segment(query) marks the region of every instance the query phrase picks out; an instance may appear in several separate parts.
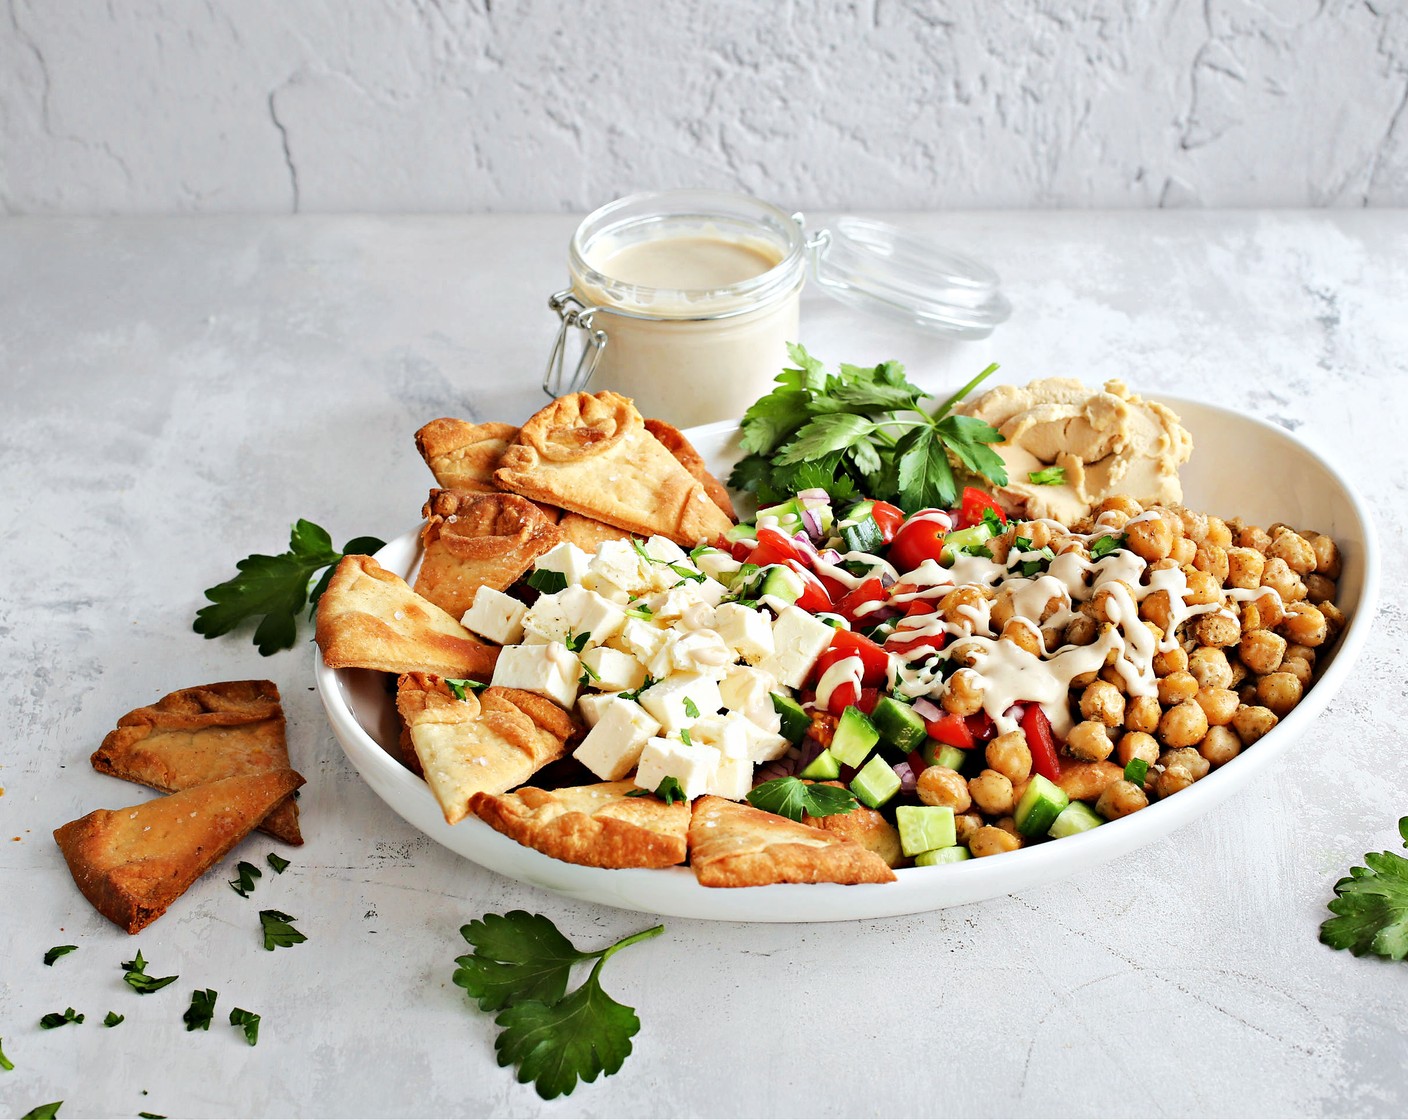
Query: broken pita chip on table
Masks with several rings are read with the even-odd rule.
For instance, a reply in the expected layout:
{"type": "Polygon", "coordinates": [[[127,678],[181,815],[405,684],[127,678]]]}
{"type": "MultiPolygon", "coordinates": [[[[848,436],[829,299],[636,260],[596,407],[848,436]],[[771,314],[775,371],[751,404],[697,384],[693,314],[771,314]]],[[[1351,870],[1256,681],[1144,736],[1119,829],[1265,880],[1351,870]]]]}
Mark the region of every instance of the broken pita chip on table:
{"type": "Polygon", "coordinates": [[[161,916],[196,880],[221,859],[265,819],[273,808],[304,783],[302,776],[286,769],[229,777],[121,809],[100,809],[56,829],[53,834],[78,888],[99,912],[129,933],[136,933],[161,916]]]}
{"type": "MultiPolygon", "coordinates": [[[[284,717],[277,685],[267,680],[219,682],[180,690],[122,716],[90,759],[95,770],[167,793],[193,788],[230,777],[290,769],[284,717]]],[[[291,795],[279,803],[258,826],[261,830],[287,844],[302,845],[297,802],[291,795]]]]}

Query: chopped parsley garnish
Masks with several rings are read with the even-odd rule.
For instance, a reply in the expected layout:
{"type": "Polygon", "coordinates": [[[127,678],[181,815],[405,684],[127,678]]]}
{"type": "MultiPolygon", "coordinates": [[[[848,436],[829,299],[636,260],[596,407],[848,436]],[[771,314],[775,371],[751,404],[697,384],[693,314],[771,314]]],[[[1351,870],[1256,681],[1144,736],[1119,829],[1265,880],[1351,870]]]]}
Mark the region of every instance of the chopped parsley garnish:
{"type": "Polygon", "coordinates": [[[648,563],[654,564],[663,562],[650,554],[638,538],[632,537],[629,539],[632,547],[639,557],[648,563]]]}
{"type": "Polygon", "coordinates": [[[1090,553],[1092,558],[1098,560],[1125,546],[1126,539],[1124,534],[1116,535],[1106,534],[1094,540],[1090,546],[1090,553]]]}
{"type": "Polygon", "coordinates": [[[793,775],[761,783],[747,795],[748,802],[755,807],[800,822],[804,814],[816,817],[850,813],[858,807],[858,801],[850,790],[822,784],[805,782],[793,775]]]}
{"type": "Polygon", "coordinates": [[[626,616],[648,621],[653,618],[654,612],[652,608],[640,601],[636,601],[633,605],[627,608],[625,612],[626,616]]]}
{"type": "Polygon", "coordinates": [[[579,653],[583,651],[591,638],[590,632],[585,632],[579,635],[573,635],[570,631],[564,643],[569,650],[574,653],[579,653]]]}
{"type": "Polygon", "coordinates": [[[620,699],[638,701],[642,692],[651,688],[654,684],[658,683],[656,679],[647,674],[643,683],[639,688],[633,691],[629,691],[621,692],[617,694],[620,699]]]}
{"type": "Polygon", "coordinates": [[[52,966],[57,959],[72,952],[76,951],[78,947],[75,945],[62,945],[52,947],[44,953],[43,962],[46,966],[52,966]]]}
{"type": "Polygon", "coordinates": [[[1149,767],[1148,761],[1136,757],[1130,759],[1124,770],[1123,779],[1131,783],[1142,787],[1145,781],[1149,767]]]}
{"type": "Polygon", "coordinates": [[[477,693],[489,687],[486,683],[468,679],[443,678],[444,682],[450,690],[455,699],[462,701],[466,699],[469,692],[477,693]]]}
{"type": "Polygon", "coordinates": [[[64,1102],[57,1101],[39,1105],[25,1114],[20,1120],[58,1120],[59,1114],[58,1110],[64,1102]]]}
{"type": "Polygon", "coordinates": [[[139,994],[151,994],[172,983],[179,978],[178,975],[163,977],[151,977],[146,974],[146,963],[139,949],[133,961],[123,962],[122,966],[126,971],[123,980],[139,994]]]}
{"type": "Polygon", "coordinates": [[[1000,535],[1006,528],[1006,522],[1002,515],[989,505],[982,511],[982,521],[989,529],[994,536],[1000,535]]]}
{"type": "Polygon", "coordinates": [[[686,745],[692,745],[692,738],[689,731],[686,729],[680,729],[679,734],[681,742],[686,745]]]}
{"type": "MultiPolygon", "coordinates": [[[[0,1045],[0,1069],[8,1071],[13,1071],[15,1067],[12,1061],[4,1054],[2,1045],[0,1045]]],[[[4,1041],[0,1038],[0,1044],[4,1041]]]]}
{"type": "Polygon", "coordinates": [[[549,595],[558,593],[566,588],[567,582],[565,573],[549,569],[536,569],[525,578],[528,585],[543,594],[549,595]]]}
{"type": "Polygon", "coordinates": [[[84,1022],[85,1015],[77,1012],[71,1007],[67,1007],[63,1013],[54,1012],[43,1015],[38,1024],[42,1029],[49,1030],[68,1024],[80,1024],[84,1022]]]}
{"type": "MultiPolygon", "coordinates": [[[[1334,885],[1335,898],[1327,906],[1336,916],[1322,923],[1319,937],[1321,942],[1335,949],[1348,949],[1355,957],[1371,953],[1397,961],[1408,959],[1408,859],[1391,851],[1365,854],[1365,866],[1352,866],[1348,875],[1334,885]]],[[[1408,848],[1408,816],[1398,821],[1399,834],[1408,848]]]]}
{"type": "Polygon", "coordinates": [[[103,1025],[109,1028],[114,1027],[125,1021],[125,1016],[109,1010],[103,1021],[103,1025]]]}
{"type": "Polygon", "coordinates": [[[211,1023],[218,994],[215,990],[208,989],[192,991],[190,1006],[182,1016],[188,1032],[199,1029],[208,1031],[211,1023]]]}
{"type": "Polygon", "coordinates": [[[1031,548],[1032,542],[1025,538],[1017,538],[1013,545],[1013,552],[1029,554],[1029,559],[1014,559],[1009,566],[1009,570],[1016,570],[1025,578],[1031,578],[1047,570],[1055,555],[1049,545],[1038,550],[1031,548]],[[1036,556],[1030,556],[1034,551],[1036,556]]]}
{"type": "Polygon", "coordinates": [[[659,935],[665,927],[656,925],[595,952],[581,952],[544,916],[519,910],[503,915],[489,914],[460,928],[462,935],[475,951],[457,958],[453,981],[475,998],[481,1011],[498,1012],[494,1022],[501,1028],[495,1044],[500,1065],[516,1065],[519,1083],[533,1083],[539,1095],[546,1101],[571,1093],[579,1080],[590,1082],[618,1071],[632,1049],[631,1039],[641,1027],[634,1010],[614,1000],[600,987],[599,978],[604,962],[621,949],[659,935]],[[573,992],[566,993],[573,965],[596,960],[586,981],[573,992]]]}
{"type": "Polygon", "coordinates": [[[680,583],[674,586],[680,586],[687,582],[703,583],[706,577],[703,573],[686,567],[680,564],[672,563],[668,565],[673,572],[682,577],[680,583]]]}
{"type": "Polygon", "coordinates": [[[1063,467],[1053,466],[1028,473],[1028,481],[1035,485],[1054,485],[1065,484],[1065,471],[1063,467]]]}
{"type": "Polygon", "coordinates": [[[582,666],[582,673],[579,678],[578,684],[580,688],[584,688],[593,683],[597,683],[601,680],[599,674],[583,661],[582,666]]]}
{"type": "Polygon", "coordinates": [[[230,1025],[242,1029],[247,1042],[251,1047],[257,1044],[261,1018],[258,1014],[236,1007],[230,1012],[229,1021],[230,1025]]]}
{"type": "Polygon", "coordinates": [[[956,464],[1000,486],[1008,481],[1003,461],[990,445],[1003,441],[997,429],[977,418],[951,414],[954,406],[998,367],[991,365],[931,413],[920,406],[928,394],[905,378],[903,366],[891,360],[869,368],[844,364],[832,375],[800,345],[788,344],[794,366],[778,374],[775,389],[748,408],[741,423],[743,456],[729,477],[731,487],[755,492],[761,505],[780,502],[805,489],[825,489],[834,500],[860,493],[896,503],[909,512],[926,506],[951,507],[957,499],[956,464]]]}
{"type": "Polygon", "coordinates": [[[316,524],[300,518],[291,530],[289,551],[276,556],[253,554],[236,563],[239,575],[204,592],[212,604],[199,610],[192,629],[210,639],[227,633],[248,619],[261,618],[252,638],[264,657],[295,645],[298,614],[311,602],[310,617],[331,578],[333,567],[347,554],[372,554],[384,547],[384,542],[371,536],[354,538],[339,552],[333,549],[330,534],[316,524]],[[312,576],[322,569],[328,569],[310,594],[309,587],[312,576]]]}
{"type": "Polygon", "coordinates": [[[228,881],[232,889],[242,897],[247,897],[254,888],[256,880],[262,877],[260,870],[252,864],[246,861],[240,861],[237,865],[237,878],[228,881]]]}
{"type": "Polygon", "coordinates": [[[685,697],[683,708],[686,716],[692,719],[697,719],[700,715],[700,710],[694,701],[690,697],[685,697]]]}
{"type": "Polygon", "coordinates": [[[289,924],[298,919],[277,910],[262,910],[259,914],[263,931],[263,944],[265,949],[271,951],[278,947],[289,947],[306,941],[307,937],[289,924]]]}
{"type": "MultiPolygon", "coordinates": [[[[658,786],[653,792],[654,796],[664,801],[667,805],[671,805],[677,800],[684,802],[688,801],[681,785],[677,778],[667,775],[661,781],[658,786]]],[[[626,797],[646,797],[652,795],[652,791],[644,788],[627,792],[626,797]]]]}
{"type": "Polygon", "coordinates": [[[267,861],[270,867],[278,874],[282,874],[287,867],[290,866],[290,861],[282,857],[275,853],[269,853],[267,857],[267,861]]]}

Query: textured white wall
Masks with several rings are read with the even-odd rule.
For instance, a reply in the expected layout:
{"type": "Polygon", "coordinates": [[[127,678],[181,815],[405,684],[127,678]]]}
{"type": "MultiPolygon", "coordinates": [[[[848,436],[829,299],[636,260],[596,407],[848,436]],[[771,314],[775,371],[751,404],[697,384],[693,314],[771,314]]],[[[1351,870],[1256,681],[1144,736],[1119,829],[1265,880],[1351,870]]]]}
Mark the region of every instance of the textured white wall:
{"type": "Polygon", "coordinates": [[[540,0],[116,0],[9,0],[0,18],[0,210],[12,213],[583,210],[632,189],[684,185],[730,185],[789,205],[889,209],[1002,206],[1408,205],[1408,14],[1399,0],[1148,0],[757,3],[740,0],[599,0],[591,5],[540,0]]]}

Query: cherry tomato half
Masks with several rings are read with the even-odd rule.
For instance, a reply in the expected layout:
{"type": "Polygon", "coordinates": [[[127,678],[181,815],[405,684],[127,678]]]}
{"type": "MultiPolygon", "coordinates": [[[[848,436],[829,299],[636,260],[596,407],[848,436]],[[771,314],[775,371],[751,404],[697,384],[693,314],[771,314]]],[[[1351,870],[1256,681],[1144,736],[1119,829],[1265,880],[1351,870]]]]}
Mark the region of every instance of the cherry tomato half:
{"type": "Polygon", "coordinates": [[[975,739],[964,717],[945,712],[938,719],[924,720],[927,734],[933,739],[945,745],[971,750],[975,744],[975,739]]]}
{"type": "Polygon", "coordinates": [[[896,506],[883,501],[876,501],[872,504],[870,515],[875,521],[881,533],[883,543],[888,544],[892,541],[907,517],[903,510],[896,506]]]}
{"type": "Polygon", "coordinates": [[[919,567],[924,560],[929,559],[939,562],[942,555],[944,538],[949,530],[947,518],[940,520],[923,515],[934,511],[923,511],[911,518],[898,530],[890,547],[889,560],[898,571],[907,572],[919,567]]]}
{"type": "Polygon", "coordinates": [[[862,681],[866,685],[881,685],[888,682],[889,657],[885,649],[864,635],[852,631],[837,630],[831,644],[818,663],[831,655],[837,660],[847,657],[859,657],[863,667],[862,681]]]}
{"type": "Polygon", "coordinates": [[[836,600],[835,605],[836,612],[853,624],[868,616],[864,609],[870,604],[885,601],[886,595],[881,579],[876,578],[868,579],[836,600]]]}
{"type": "Polygon", "coordinates": [[[823,582],[801,561],[788,559],[783,562],[803,579],[804,589],[801,595],[796,601],[795,605],[809,613],[832,612],[834,608],[831,596],[823,582]]]}
{"type": "Polygon", "coordinates": [[[758,545],[748,554],[747,561],[763,567],[770,565],[781,564],[791,561],[806,567],[806,555],[797,544],[780,531],[767,527],[758,529],[757,537],[758,545]]]}
{"type": "Polygon", "coordinates": [[[959,528],[966,528],[983,522],[986,511],[992,510],[1002,524],[1006,525],[1007,517],[991,496],[982,490],[969,486],[964,489],[961,501],[959,528]]]}

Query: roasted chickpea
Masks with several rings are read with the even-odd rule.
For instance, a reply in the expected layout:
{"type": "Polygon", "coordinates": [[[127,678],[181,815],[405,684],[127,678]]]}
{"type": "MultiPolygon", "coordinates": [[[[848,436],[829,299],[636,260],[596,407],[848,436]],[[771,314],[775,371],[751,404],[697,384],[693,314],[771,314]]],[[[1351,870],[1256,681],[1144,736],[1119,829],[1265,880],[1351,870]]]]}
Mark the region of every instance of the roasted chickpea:
{"type": "Polygon", "coordinates": [[[1152,766],[1157,760],[1160,752],[1158,743],[1151,734],[1130,731],[1122,736],[1117,747],[1117,757],[1121,766],[1127,766],[1132,759],[1139,758],[1152,766]]]}
{"type": "Polygon", "coordinates": [[[1123,767],[1107,760],[1099,761],[1066,760],[1062,759],[1058,784],[1071,800],[1090,801],[1097,799],[1110,784],[1122,778],[1123,767]]]}
{"type": "Polygon", "coordinates": [[[1096,803],[1096,811],[1108,820],[1119,819],[1148,806],[1148,799],[1142,787],[1125,780],[1120,780],[1107,787],[1096,803]]]}
{"type": "Polygon", "coordinates": [[[1151,562],[1170,556],[1175,540],[1174,528],[1170,520],[1165,515],[1152,513],[1127,523],[1125,527],[1127,548],[1146,561],[1151,562]]]}
{"type": "Polygon", "coordinates": [[[974,812],[966,812],[955,815],[955,822],[956,842],[961,845],[969,845],[974,833],[985,824],[980,813],[974,812]]]}
{"type": "Polygon", "coordinates": [[[1209,515],[1207,519],[1207,532],[1204,543],[1215,545],[1224,549],[1230,548],[1233,544],[1233,535],[1227,523],[1221,518],[1209,515]]]}
{"type": "Polygon", "coordinates": [[[1236,542],[1239,547],[1252,548],[1265,555],[1271,544],[1271,536],[1264,530],[1255,526],[1246,526],[1238,533],[1236,542]]]}
{"type": "Polygon", "coordinates": [[[1174,560],[1180,567],[1191,566],[1197,554],[1197,545],[1187,537],[1179,537],[1175,541],[1170,553],[1170,559],[1174,560]]]}
{"type": "Polygon", "coordinates": [[[1341,555],[1335,542],[1329,537],[1322,534],[1313,534],[1308,538],[1316,556],[1315,571],[1330,580],[1338,580],[1341,573],[1341,555]]]}
{"type": "Polygon", "coordinates": [[[1110,511],[1117,511],[1124,514],[1128,518],[1136,517],[1142,514],[1144,510],[1141,504],[1128,495],[1113,495],[1102,500],[1095,508],[1094,513],[1097,519],[1102,515],[1110,511]]]}
{"type": "Polygon", "coordinates": [[[1192,561],[1193,567],[1213,577],[1220,587],[1227,583],[1230,568],[1227,550],[1217,545],[1204,543],[1199,545],[1192,561]]]}
{"type": "Polygon", "coordinates": [[[1209,772],[1210,764],[1197,750],[1191,747],[1166,750],[1158,759],[1158,765],[1166,769],[1173,768],[1185,768],[1195,780],[1201,780],[1209,772]]]}
{"type": "Polygon", "coordinates": [[[1247,628],[1252,629],[1260,628],[1267,629],[1273,629],[1278,626],[1284,617],[1284,606],[1279,594],[1268,588],[1263,591],[1258,597],[1248,603],[1248,607],[1255,607],[1259,621],[1257,625],[1247,628]]]}
{"type": "Polygon", "coordinates": [[[1278,629],[1290,642],[1313,648],[1323,645],[1328,635],[1328,628],[1325,616],[1317,607],[1305,602],[1295,602],[1287,605],[1285,615],[1278,629]]]}
{"type": "Polygon", "coordinates": [[[1281,663],[1277,671],[1289,673],[1299,681],[1302,691],[1309,687],[1313,674],[1313,670],[1310,664],[1305,659],[1298,657],[1287,657],[1281,663]]]}
{"type": "Polygon", "coordinates": [[[1196,701],[1203,710],[1210,728],[1224,726],[1230,723],[1240,703],[1240,696],[1233,689],[1208,687],[1199,688],[1195,697],[1196,701]]]}
{"type": "Polygon", "coordinates": [[[1189,656],[1188,672],[1197,680],[1200,687],[1229,688],[1232,683],[1232,671],[1225,652],[1221,649],[1210,647],[1198,647],[1189,656]]]}
{"type": "Polygon", "coordinates": [[[1310,647],[1294,643],[1288,642],[1284,655],[1285,659],[1300,658],[1313,668],[1317,661],[1316,651],[1310,647]]]}
{"type": "Polygon", "coordinates": [[[972,801],[986,816],[995,817],[1011,813],[1015,807],[1012,782],[1004,775],[992,769],[984,769],[979,775],[969,780],[969,790],[972,801]]]}
{"type": "Polygon", "coordinates": [[[1187,653],[1180,647],[1176,646],[1171,649],[1161,650],[1155,654],[1152,660],[1152,669],[1158,677],[1164,677],[1188,671],[1189,659],[1187,653]]]}
{"type": "Polygon", "coordinates": [[[967,633],[973,633],[975,629],[985,626],[989,613],[985,598],[977,587],[969,585],[953,588],[939,601],[939,612],[945,622],[964,628],[967,633]]]}
{"type": "Polygon", "coordinates": [[[1214,767],[1223,765],[1237,755],[1242,749],[1241,743],[1235,732],[1228,726],[1212,726],[1198,748],[1200,754],[1214,767]]]}
{"type": "Polygon", "coordinates": [[[1011,814],[1000,818],[994,822],[994,826],[1003,830],[1017,839],[1019,846],[1024,842],[1024,837],[1016,825],[1015,818],[1011,814]]]}
{"type": "Polygon", "coordinates": [[[1184,767],[1176,767],[1158,772],[1151,783],[1155,793],[1160,799],[1168,797],[1192,785],[1195,780],[1190,772],[1184,767]]]}
{"type": "Polygon", "coordinates": [[[1179,507],[1176,512],[1180,520],[1184,536],[1199,544],[1205,540],[1208,529],[1208,516],[1202,513],[1185,507],[1179,507]]]}
{"type": "Polygon", "coordinates": [[[988,767],[1007,777],[1015,786],[1026,781],[1031,774],[1032,758],[1024,733],[1019,730],[1002,734],[988,743],[985,750],[985,757],[988,767]]]}
{"type": "Polygon", "coordinates": [[[1101,584],[1090,600],[1092,614],[1097,622],[1116,622],[1127,621],[1126,605],[1134,602],[1133,590],[1127,582],[1120,580],[1110,580],[1101,584]]]}
{"type": "Polygon", "coordinates": [[[1269,557],[1284,561],[1290,570],[1301,576],[1316,570],[1316,554],[1310,542],[1291,529],[1286,528],[1274,534],[1268,553],[1269,557]]]}
{"type": "Polygon", "coordinates": [[[1287,644],[1284,638],[1270,630],[1260,629],[1243,634],[1238,647],[1238,653],[1243,663],[1254,672],[1260,674],[1275,672],[1282,662],[1287,644]]]}
{"type": "Polygon", "coordinates": [[[1080,702],[1080,711],[1085,720],[1093,720],[1103,724],[1107,727],[1116,727],[1123,723],[1126,704],[1124,696],[1116,685],[1101,679],[1089,685],[1082,694],[1080,702]]]}
{"type": "Polygon", "coordinates": [[[1227,687],[1237,689],[1244,681],[1247,677],[1249,671],[1243,663],[1238,659],[1234,659],[1229,662],[1232,678],[1227,687]]]}
{"type": "Polygon", "coordinates": [[[1152,622],[1160,627],[1166,634],[1169,629],[1172,619],[1172,610],[1170,594],[1165,590],[1157,590],[1146,596],[1141,602],[1139,608],[1139,616],[1141,620],[1152,622]]]}
{"type": "Polygon", "coordinates": [[[1333,600],[1337,590],[1335,582],[1318,573],[1311,573],[1303,577],[1307,591],[1306,598],[1309,602],[1316,603],[1328,600],[1333,600]]]}
{"type": "Polygon", "coordinates": [[[976,714],[982,708],[983,694],[980,679],[971,669],[963,668],[956,671],[950,678],[941,697],[941,703],[945,710],[952,714],[963,716],[976,714]]]}
{"type": "Polygon", "coordinates": [[[1195,700],[1187,699],[1166,710],[1158,726],[1158,739],[1168,747],[1190,747],[1196,745],[1206,735],[1209,725],[1205,713],[1195,700]]]}
{"type": "Polygon", "coordinates": [[[1141,696],[1132,698],[1126,703],[1125,726],[1127,730],[1152,734],[1156,729],[1163,712],[1156,696],[1141,696]]]}
{"type": "Polygon", "coordinates": [[[1190,605],[1205,605],[1220,602],[1222,587],[1213,576],[1194,567],[1183,569],[1187,587],[1183,596],[1184,602],[1190,605]]]}
{"type": "Polygon", "coordinates": [[[1255,549],[1246,547],[1235,547],[1226,550],[1228,573],[1224,582],[1226,586],[1244,589],[1253,589],[1261,586],[1261,580],[1265,565],[1265,556],[1255,549]]]}
{"type": "Polygon", "coordinates": [[[1219,609],[1199,616],[1194,625],[1194,634],[1200,644],[1215,647],[1227,647],[1239,642],[1241,627],[1237,619],[1224,609],[1219,609]]]}
{"type": "Polygon", "coordinates": [[[1079,646],[1087,645],[1094,641],[1098,632],[1098,624],[1094,618],[1084,613],[1077,613],[1066,626],[1064,634],[1064,641],[1069,644],[1079,646]]]}
{"type": "Polygon", "coordinates": [[[1278,721],[1276,714],[1266,707],[1259,705],[1244,705],[1233,716],[1232,726],[1244,747],[1252,745],[1274,727],[1278,721]]]}
{"type": "Polygon", "coordinates": [[[1088,761],[1101,761],[1109,757],[1115,748],[1104,723],[1088,720],[1077,724],[1071,729],[1065,744],[1066,750],[1074,757],[1088,761]]]}
{"type": "Polygon", "coordinates": [[[1331,640],[1343,630],[1346,623],[1345,615],[1335,603],[1327,600],[1316,604],[1326,621],[1327,627],[1327,641],[1331,640]]]}
{"type": "Polygon", "coordinates": [[[1287,564],[1285,560],[1278,557],[1268,559],[1262,575],[1261,585],[1275,590],[1280,596],[1283,604],[1304,599],[1306,594],[1305,584],[1287,564]]]}
{"type": "Polygon", "coordinates": [[[952,808],[957,816],[968,811],[972,803],[966,780],[955,770],[938,765],[927,767],[918,775],[916,787],[917,796],[924,805],[952,808]]]}
{"type": "Polygon", "coordinates": [[[1283,716],[1296,706],[1302,695],[1301,682],[1290,672],[1274,672],[1261,677],[1257,684],[1257,695],[1263,705],[1278,716],[1283,716]]]}
{"type": "Polygon", "coordinates": [[[1043,653],[1043,636],[1029,620],[1013,617],[1002,626],[1000,638],[1011,642],[1028,653],[1038,657],[1043,653]]]}
{"type": "Polygon", "coordinates": [[[1017,850],[1021,845],[1020,839],[1008,832],[993,825],[984,825],[976,830],[970,838],[968,845],[972,856],[980,858],[1017,850]]]}
{"type": "Polygon", "coordinates": [[[1188,671],[1180,670],[1163,677],[1158,684],[1158,697],[1161,704],[1167,708],[1192,699],[1197,693],[1199,686],[1197,680],[1188,671]]]}

